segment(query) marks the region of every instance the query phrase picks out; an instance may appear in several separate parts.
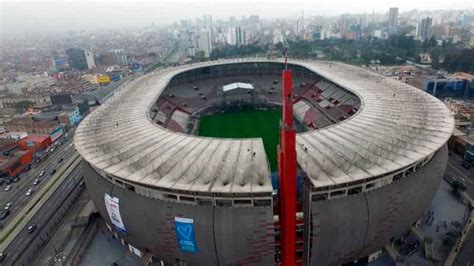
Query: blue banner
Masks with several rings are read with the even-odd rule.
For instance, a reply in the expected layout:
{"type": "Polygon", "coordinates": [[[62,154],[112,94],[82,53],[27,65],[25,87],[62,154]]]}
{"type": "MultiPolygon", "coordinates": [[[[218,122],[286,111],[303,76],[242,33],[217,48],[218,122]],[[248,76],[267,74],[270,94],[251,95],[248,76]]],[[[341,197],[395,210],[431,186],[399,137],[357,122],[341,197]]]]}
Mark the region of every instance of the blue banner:
{"type": "Polygon", "coordinates": [[[197,253],[198,251],[195,239],[194,224],[193,219],[187,218],[175,217],[176,236],[177,238],[179,247],[182,252],[197,253]]]}

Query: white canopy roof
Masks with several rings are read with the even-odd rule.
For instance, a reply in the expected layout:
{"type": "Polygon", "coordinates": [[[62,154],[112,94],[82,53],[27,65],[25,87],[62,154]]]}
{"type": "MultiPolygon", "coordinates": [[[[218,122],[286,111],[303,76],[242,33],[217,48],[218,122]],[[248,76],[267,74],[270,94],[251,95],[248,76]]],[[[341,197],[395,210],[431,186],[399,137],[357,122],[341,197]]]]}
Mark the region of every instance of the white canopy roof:
{"type": "Polygon", "coordinates": [[[254,88],[252,84],[248,83],[239,82],[235,82],[235,83],[228,84],[223,86],[222,90],[225,92],[237,89],[242,89],[253,90],[254,88]]]}
{"type": "MultiPolygon", "coordinates": [[[[262,139],[223,139],[200,137],[172,132],[155,123],[146,115],[173,76],[188,70],[206,66],[232,63],[281,62],[262,59],[238,59],[209,62],[166,69],[146,75],[126,84],[105,103],[85,118],[76,131],[75,140],[76,148],[87,162],[104,172],[138,184],[160,188],[219,193],[255,193],[272,191],[269,168],[262,139]]],[[[412,86],[380,76],[357,67],[339,63],[320,61],[293,61],[292,64],[300,65],[358,96],[361,100],[360,110],[348,119],[331,126],[297,135],[297,160],[315,187],[331,186],[362,180],[401,169],[430,156],[444,145],[451,135],[454,127],[454,119],[444,104],[434,97],[412,86]]]]}

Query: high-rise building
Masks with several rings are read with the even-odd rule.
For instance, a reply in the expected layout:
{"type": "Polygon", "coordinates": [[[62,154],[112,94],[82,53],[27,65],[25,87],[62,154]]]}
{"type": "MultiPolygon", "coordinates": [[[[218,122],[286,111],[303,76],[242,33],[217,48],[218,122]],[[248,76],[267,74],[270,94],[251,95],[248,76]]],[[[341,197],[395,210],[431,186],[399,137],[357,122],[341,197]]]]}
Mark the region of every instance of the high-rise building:
{"type": "Polygon", "coordinates": [[[120,49],[110,50],[111,54],[112,53],[117,64],[122,65],[128,65],[128,60],[127,55],[125,51],[126,50],[120,49]]]}
{"type": "Polygon", "coordinates": [[[430,38],[431,38],[432,32],[432,28],[431,30],[432,24],[432,18],[428,17],[422,19],[420,23],[418,24],[417,35],[418,39],[422,40],[426,40],[430,38]]]}
{"type": "Polygon", "coordinates": [[[391,28],[395,28],[398,24],[398,7],[392,7],[389,9],[388,26],[391,28]]]}
{"type": "Polygon", "coordinates": [[[70,67],[77,70],[84,70],[88,69],[88,65],[85,52],[84,50],[75,48],[70,48],[66,50],[67,56],[68,54],[68,59],[70,67]]]}
{"type": "Polygon", "coordinates": [[[94,59],[94,55],[91,48],[87,48],[85,51],[85,55],[86,59],[87,67],[89,69],[96,67],[95,61],[94,59]]]}
{"type": "Polygon", "coordinates": [[[228,31],[227,38],[227,43],[231,45],[246,45],[247,43],[247,35],[245,30],[242,30],[240,26],[236,26],[238,27],[230,27],[228,31]]]}
{"type": "Polygon", "coordinates": [[[207,57],[209,57],[212,51],[212,46],[211,35],[210,31],[206,30],[202,30],[199,35],[198,44],[198,48],[199,50],[204,52],[204,56],[207,57]]]}

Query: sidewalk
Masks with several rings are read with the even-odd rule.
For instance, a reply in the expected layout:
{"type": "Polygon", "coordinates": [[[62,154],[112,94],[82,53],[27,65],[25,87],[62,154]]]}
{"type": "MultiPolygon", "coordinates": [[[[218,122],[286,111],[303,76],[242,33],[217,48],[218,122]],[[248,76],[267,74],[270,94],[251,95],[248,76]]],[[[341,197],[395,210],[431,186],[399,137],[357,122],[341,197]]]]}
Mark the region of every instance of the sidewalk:
{"type": "Polygon", "coordinates": [[[106,228],[103,222],[101,222],[96,234],[94,238],[85,252],[82,257],[82,259],[79,264],[80,266],[101,265],[110,265],[113,263],[117,263],[117,265],[138,266],[140,265],[140,258],[129,251],[126,246],[123,246],[120,240],[113,238],[113,236],[106,228]]]}

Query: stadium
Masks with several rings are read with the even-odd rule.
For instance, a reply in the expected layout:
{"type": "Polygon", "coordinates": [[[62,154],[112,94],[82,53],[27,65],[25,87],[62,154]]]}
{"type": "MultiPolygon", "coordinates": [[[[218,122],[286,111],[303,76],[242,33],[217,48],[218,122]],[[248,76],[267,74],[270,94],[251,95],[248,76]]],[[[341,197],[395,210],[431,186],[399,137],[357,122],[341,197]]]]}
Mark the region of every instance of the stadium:
{"type": "MultiPolygon", "coordinates": [[[[76,131],[75,146],[83,158],[87,188],[98,210],[110,229],[138,256],[152,256],[165,264],[208,265],[277,265],[280,261],[279,207],[276,157],[281,106],[281,73],[284,61],[256,58],[204,62],[165,69],[148,74],[124,85],[106,102],[84,120],[76,131]]],[[[442,102],[422,91],[403,83],[386,78],[358,67],[334,62],[292,60],[288,67],[293,73],[293,105],[297,136],[297,251],[297,263],[305,265],[339,265],[373,257],[389,243],[403,234],[427,212],[439,185],[447,163],[447,141],[453,132],[454,120],[442,102]]]]}

